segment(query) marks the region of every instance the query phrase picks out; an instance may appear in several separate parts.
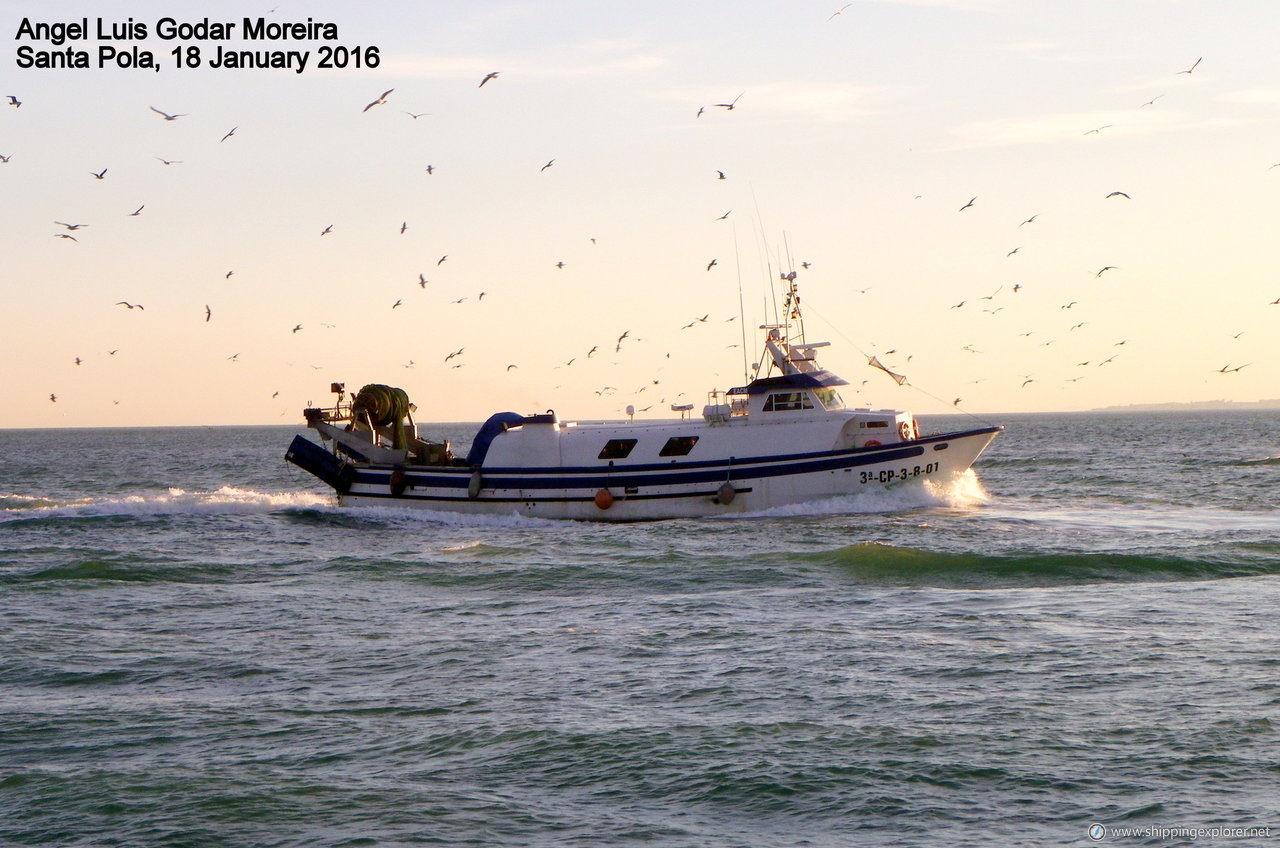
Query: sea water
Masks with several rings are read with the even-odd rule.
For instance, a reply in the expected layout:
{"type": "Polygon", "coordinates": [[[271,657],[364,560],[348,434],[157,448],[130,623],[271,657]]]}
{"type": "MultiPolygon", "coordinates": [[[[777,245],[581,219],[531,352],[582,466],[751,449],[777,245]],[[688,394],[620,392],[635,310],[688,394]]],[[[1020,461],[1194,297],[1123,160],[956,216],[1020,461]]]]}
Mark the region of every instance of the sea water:
{"type": "MultiPolygon", "coordinates": [[[[324,486],[283,460],[293,427],[0,431],[0,845],[77,846],[795,846],[1188,845],[1280,839],[1280,416],[1278,412],[1016,415],[969,475],[945,488],[906,487],[733,518],[610,525],[339,507],[324,486]]],[[[439,426],[463,450],[473,427],[439,426]]],[[[971,426],[971,420],[935,417],[926,430],[971,426]]]]}

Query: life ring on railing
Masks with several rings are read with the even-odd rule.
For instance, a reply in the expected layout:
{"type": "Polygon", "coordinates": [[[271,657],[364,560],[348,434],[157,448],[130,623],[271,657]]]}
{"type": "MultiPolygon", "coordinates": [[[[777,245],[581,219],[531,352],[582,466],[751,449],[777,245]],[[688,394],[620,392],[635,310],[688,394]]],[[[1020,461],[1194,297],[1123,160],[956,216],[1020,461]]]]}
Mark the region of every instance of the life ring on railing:
{"type": "Polygon", "coordinates": [[[911,423],[904,421],[899,423],[899,433],[901,441],[909,441],[912,437],[911,423]]]}
{"type": "Polygon", "coordinates": [[[918,420],[913,418],[912,421],[913,438],[918,440],[920,437],[920,429],[918,424],[918,420]]]}

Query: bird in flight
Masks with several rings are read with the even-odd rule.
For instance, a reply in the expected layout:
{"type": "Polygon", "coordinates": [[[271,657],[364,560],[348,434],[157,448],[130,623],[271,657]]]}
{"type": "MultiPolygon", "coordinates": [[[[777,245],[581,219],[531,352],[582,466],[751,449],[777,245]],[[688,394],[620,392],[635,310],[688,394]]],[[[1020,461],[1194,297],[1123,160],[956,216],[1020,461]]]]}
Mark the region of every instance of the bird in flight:
{"type": "Polygon", "coordinates": [[[1105,266],[1096,273],[1094,277],[1100,277],[1105,271],[1116,269],[1116,266],[1105,266]]]}
{"type": "Polygon", "coordinates": [[[446,255],[442,255],[438,261],[437,262],[437,266],[441,265],[448,257],[447,253],[446,255]]]}
{"type": "Polygon", "coordinates": [[[957,211],[963,211],[968,208],[972,207],[976,199],[976,195],[967,203],[957,211]]]}
{"type": "Polygon", "coordinates": [[[398,307],[402,304],[402,300],[398,299],[392,306],[391,308],[393,309],[398,307]]]}
{"type": "Polygon", "coordinates": [[[555,159],[553,158],[540,168],[540,172],[546,170],[554,165],[555,159]]]}
{"type": "Polygon", "coordinates": [[[1106,196],[1106,198],[1117,197],[1115,196],[1123,197],[1126,199],[1131,199],[1129,195],[1122,191],[1113,191],[1106,196]]]}
{"type": "Polygon", "coordinates": [[[365,106],[362,112],[366,112],[371,108],[375,106],[385,104],[387,96],[394,91],[394,88],[385,91],[376,99],[365,106]]]}
{"type": "Polygon", "coordinates": [[[1037,217],[1038,217],[1038,213],[1034,215],[1020,223],[1019,226],[1034,222],[1037,217]]]}
{"type": "Polygon", "coordinates": [[[55,220],[54,223],[64,227],[69,231],[73,231],[83,227],[88,226],[87,224],[69,224],[55,220]]]}
{"type": "Polygon", "coordinates": [[[705,270],[709,271],[719,263],[715,258],[708,263],[705,270]]]}
{"type": "Polygon", "coordinates": [[[1200,57],[1186,70],[1178,72],[1176,75],[1187,74],[1191,74],[1200,63],[1203,57],[1200,57]]]}
{"type": "Polygon", "coordinates": [[[851,3],[847,3],[835,12],[827,19],[828,21],[832,20],[837,17],[842,15],[844,11],[852,5],[851,3]]]}
{"type": "Polygon", "coordinates": [[[78,242],[78,239],[71,235],[66,233],[57,233],[53,236],[64,239],[67,239],[78,242]]]}
{"type": "Polygon", "coordinates": [[[50,393],[49,398],[50,402],[57,402],[57,399],[56,394],[50,393]]]}
{"type": "Polygon", "coordinates": [[[181,117],[186,116],[186,113],[178,114],[170,114],[162,111],[152,106],[150,110],[159,114],[167,121],[174,121],[181,117]]]}
{"type": "Polygon", "coordinates": [[[434,169],[434,165],[429,165],[427,166],[426,166],[425,170],[429,175],[433,174],[434,169]]]}
{"type": "Polygon", "coordinates": [[[745,91],[736,96],[730,103],[719,103],[714,105],[718,107],[725,108],[728,110],[732,110],[736,107],[736,103],[745,92],[745,91]]]}
{"type": "Polygon", "coordinates": [[[718,180],[723,180],[727,179],[727,178],[724,172],[720,170],[717,170],[718,180]]]}
{"type": "Polygon", "coordinates": [[[238,125],[229,131],[220,139],[220,143],[224,141],[233,136],[238,128],[238,125]]]}
{"type": "Polygon", "coordinates": [[[206,304],[205,310],[206,314],[205,321],[207,324],[211,319],[211,308],[206,304]]]}
{"type": "Polygon", "coordinates": [[[167,160],[161,157],[155,157],[165,165],[180,164],[183,162],[180,160],[167,160]]]}
{"type": "Polygon", "coordinates": [[[331,233],[333,229],[333,225],[328,225],[321,233],[320,235],[323,236],[331,233]]]}
{"type": "Polygon", "coordinates": [[[131,310],[136,308],[145,310],[145,307],[141,304],[132,304],[125,301],[121,301],[116,303],[116,305],[124,305],[131,310]]]}
{"type": "Polygon", "coordinates": [[[495,79],[499,76],[499,72],[489,72],[481,81],[478,87],[482,87],[489,81],[495,79]]]}
{"type": "Polygon", "coordinates": [[[91,172],[94,177],[99,180],[103,180],[108,169],[104,168],[99,172],[91,172]]]}
{"type": "Polygon", "coordinates": [[[16,108],[21,106],[22,102],[17,97],[12,95],[8,95],[8,104],[16,108]]]}
{"type": "Polygon", "coordinates": [[[145,205],[145,204],[139,206],[135,211],[128,214],[131,216],[139,216],[141,212],[145,205]]]}
{"type": "Polygon", "coordinates": [[[415,120],[420,117],[424,116],[428,116],[432,113],[415,113],[410,112],[406,111],[404,113],[408,115],[415,120]]]}
{"type": "Polygon", "coordinates": [[[425,288],[428,282],[424,275],[420,273],[418,283],[421,288],[425,288]]]}
{"type": "Polygon", "coordinates": [[[1163,97],[1165,95],[1161,94],[1142,104],[1139,108],[1141,108],[1152,105],[1156,102],[1155,101],[1163,97]]]}
{"type": "Polygon", "coordinates": [[[402,224],[399,230],[400,234],[404,234],[407,229],[407,222],[402,222],[402,224]]]}
{"type": "Polygon", "coordinates": [[[1086,135],[1100,133],[1104,129],[1110,128],[1113,125],[1103,125],[1103,126],[1090,130],[1081,135],[1086,135]]]}
{"type": "Polygon", "coordinates": [[[292,329],[292,333],[296,333],[303,329],[303,325],[299,324],[298,324],[293,328],[292,329]]]}

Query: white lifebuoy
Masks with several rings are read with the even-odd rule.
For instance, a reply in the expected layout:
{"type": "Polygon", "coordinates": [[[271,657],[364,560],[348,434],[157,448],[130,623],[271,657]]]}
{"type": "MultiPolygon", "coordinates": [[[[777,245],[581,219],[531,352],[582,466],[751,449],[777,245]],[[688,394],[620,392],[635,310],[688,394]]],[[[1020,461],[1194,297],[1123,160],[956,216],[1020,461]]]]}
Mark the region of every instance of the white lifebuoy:
{"type": "Polygon", "coordinates": [[[899,433],[901,441],[907,441],[911,440],[911,434],[912,432],[910,422],[904,421],[899,423],[899,433]]]}

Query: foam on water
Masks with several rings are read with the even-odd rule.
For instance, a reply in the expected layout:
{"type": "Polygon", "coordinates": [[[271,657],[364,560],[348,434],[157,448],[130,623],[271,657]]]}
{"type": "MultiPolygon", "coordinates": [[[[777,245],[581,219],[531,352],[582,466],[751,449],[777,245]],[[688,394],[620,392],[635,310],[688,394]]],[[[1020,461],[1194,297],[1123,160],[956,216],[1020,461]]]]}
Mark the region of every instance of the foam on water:
{"type": "Polygon", "coordinates": [[[0,496],[0,522],[41,518],[94,518],[110,516],[237,514],[269,513],[287,509],[320,507],[332,502],[329,496],[306,492],[261,492],[229,486],[224,486],[216,490],[207,492],[170,488],[166,492],[126,496],[81,498],[60,502],[17,494],[0,496]]]}

